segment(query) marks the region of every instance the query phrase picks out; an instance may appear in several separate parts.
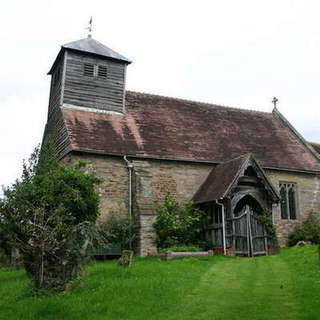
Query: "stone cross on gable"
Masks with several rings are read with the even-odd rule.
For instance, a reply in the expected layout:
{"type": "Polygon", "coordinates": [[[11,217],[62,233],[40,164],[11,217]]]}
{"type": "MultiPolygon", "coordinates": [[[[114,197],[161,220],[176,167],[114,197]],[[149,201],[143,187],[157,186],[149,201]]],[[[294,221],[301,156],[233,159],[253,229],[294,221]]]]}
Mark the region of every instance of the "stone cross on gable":
{"type": "Polygon", "coordinates": [[[279,100],[275,97],[272,99],[272,103],[274,104],[274,108],[277,108],[277,104],[279,100]]]}

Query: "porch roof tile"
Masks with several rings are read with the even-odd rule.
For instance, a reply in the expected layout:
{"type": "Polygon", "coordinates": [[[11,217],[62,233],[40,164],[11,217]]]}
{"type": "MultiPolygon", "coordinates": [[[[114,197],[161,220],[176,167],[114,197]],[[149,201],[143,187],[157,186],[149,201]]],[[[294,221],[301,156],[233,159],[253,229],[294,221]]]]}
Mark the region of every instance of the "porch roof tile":
{"type": "Polygon", "coordinates": [[[232,184],[237,174],[243,165],[246,160],[250,157],[250,154],[246,154],[221,164],[216,167],[212,169],[204,183],[203,183],[195,194],[192,200],[196,203],[201,203],[208,202],[213,200],[222,198],[228,190],[232,184]]]}

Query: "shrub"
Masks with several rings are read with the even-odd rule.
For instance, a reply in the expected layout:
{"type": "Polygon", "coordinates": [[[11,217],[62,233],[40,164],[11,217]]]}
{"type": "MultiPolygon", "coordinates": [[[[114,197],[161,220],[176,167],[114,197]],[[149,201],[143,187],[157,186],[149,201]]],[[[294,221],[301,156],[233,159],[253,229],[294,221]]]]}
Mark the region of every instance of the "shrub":
{"type": "Polygon", "coordinates": [[[295,245],[300,241],[306,241],[310,242],[314,244],[319,244],[320,246],[320,213],[317,213],[311,212],[308,217],[301,225],[296,227],[294,231],[289,235],[289,239],[288,240],[289,246],[293,246],[295,245]]]}
{"type": "Polygon", "coordinates": [[[136,225],[133,219],[126,216],[116,215],[114,214],[105,221],[98,224],[99,232],[98,236],[93,244],[93,247],[103,247],[117,245],[121,247],[121,250],[131,250],[135,247],[136,235],[136,225]]]}
{"type": "Polygon", "coordinates": [[[178,246],[176,247],[171,247],[158,250],[161,252],[197,252],[202,251],[201,248],[193,246],[178,246]]]}
{"type": "Polygon", "coordinates": [[[95,225],[99,211],[99,197],[94,188],[100,181],[94,174],[82,171],[83,165],[65,166],[55,160],[53,145],[47,144],[40,153],[39,148],[35,149],[28,162],[24,163],[22,177],[12,185],[4,189],[4,198],[0,202],[0,220],[1,228],[13,247],[19,250],[27,275],[33,282],[36,289],[42,289],[65,290],[73,280],[82,274],[83,266],[86,260],[86,249],[95,230],[95,225]]]}
{"type": "Polygon", "coordinates": [[[203,217],[203,213],[198,209],[194,205],[191,201],[180,203],[169,193],[167,193],[162,204],[158,204],[156,209],[157,217],[154,226],[157,236],[156,240],[158,248],[166,248],[180,246],[196,246],[201,243],[203,243],[202,235],[203,217]]]}

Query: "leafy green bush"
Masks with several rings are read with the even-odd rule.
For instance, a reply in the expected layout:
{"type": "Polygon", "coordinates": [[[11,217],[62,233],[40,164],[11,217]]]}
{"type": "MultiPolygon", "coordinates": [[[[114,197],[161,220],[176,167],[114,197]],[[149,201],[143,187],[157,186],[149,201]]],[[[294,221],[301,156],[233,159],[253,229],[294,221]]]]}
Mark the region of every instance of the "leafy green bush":
{"type": "Polygon", "coordinates": [[[131,250],[135,247],[136,235],[136,225],[133,219],[126,216],[116,215],[114,214],[105,221],[98,224],[99,234],[93,246],[99,247],[114,245],[119,245],[122,250],[131,250]]]}
{"type": "Polygon", "coordinates": [[[194,205],[191,201],[180,203],[169,193],[167,193],[162,204],[158,204],[156,209],[157,217],[154,226],[157,236],[156,240],[158,248],[167,248],[181,246],[197,246],[201,243],[203,243],[202,235],[203,219],[203,213],[198,209],[194,205]]]}
{"type": "Polygon", "coordinates": [[[294,231],[289,235],[289,239],[288,240],[289,246],[293,246],[295,245],[300,241],[308,241],[314,244],[319,244],[320,246],[320,213],[319,213],[311,212],[308,217],[301,225],[296,227],[294,231]]]}
{"type": "Polygon", "coordinates": [[[159,252],[197,252],[202,251],[202,249],[198,247],[192,246],[178,246],[176,247],[172,247],[160,249],[159,252]]]}
{"type": "Polygon", "coordinates": [[[99,212],[99,196],[94,187],[101,181],[94,174],[86,172],[82,169],[83,165],[65,166],[56,161],[52,145],[48,144],[40,152],[39,148],[34,151],[28,162],[24,163],[22,178],[4,190],[4,198],[0,200],[0,228],[4,233],[13,248],[18,249],[20,254],[27,274],[37,289],[65,290],[73,280],[82,274],[83,266],[86,260],[86,251],[92,235],[95,231],[95,225],[99,212]]]}

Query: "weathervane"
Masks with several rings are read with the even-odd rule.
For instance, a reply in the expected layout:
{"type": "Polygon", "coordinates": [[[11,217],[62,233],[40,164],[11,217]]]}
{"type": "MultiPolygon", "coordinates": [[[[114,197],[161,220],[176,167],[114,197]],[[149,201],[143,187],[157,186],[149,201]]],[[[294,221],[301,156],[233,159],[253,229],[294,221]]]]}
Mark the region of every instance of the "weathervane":
{"type": "Polygon", "coordinates": [[[272,100],[273,105],[274,103],[274,108],[277,108],[277,102],[279,101],[275,96],[272,100]]]}
{"type": "Polygon", "coordinates": [[[88,31],[88,38],[91,38],[92,36],[93,23],[91,22],[93,22],[92,15],[89,21],[88,27],[86,28],[88,31]]]}

